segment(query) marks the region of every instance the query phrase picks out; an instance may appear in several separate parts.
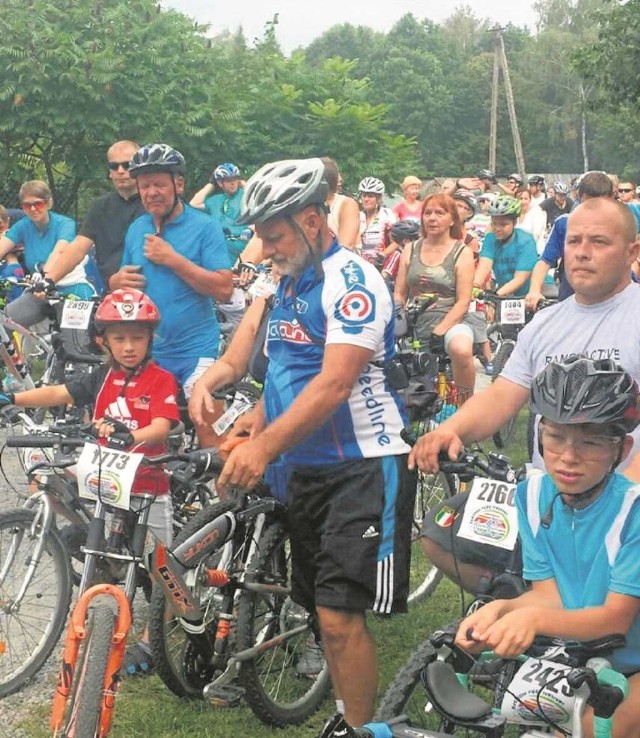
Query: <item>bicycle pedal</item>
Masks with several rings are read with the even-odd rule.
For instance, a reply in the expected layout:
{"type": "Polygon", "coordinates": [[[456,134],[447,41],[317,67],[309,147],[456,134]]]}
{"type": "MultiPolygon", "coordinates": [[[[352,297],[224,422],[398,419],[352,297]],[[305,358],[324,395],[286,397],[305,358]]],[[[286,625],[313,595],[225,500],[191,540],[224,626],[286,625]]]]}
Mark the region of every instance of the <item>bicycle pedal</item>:
{"type": "Polygon", "coordinates": [[[237,707],[241,703],[244,698],[245,692],[244,688],[237,685],[222,685],[215,687],[208,687],[206,697],[208,702],[212,707],[225,708],[237,707]]]}

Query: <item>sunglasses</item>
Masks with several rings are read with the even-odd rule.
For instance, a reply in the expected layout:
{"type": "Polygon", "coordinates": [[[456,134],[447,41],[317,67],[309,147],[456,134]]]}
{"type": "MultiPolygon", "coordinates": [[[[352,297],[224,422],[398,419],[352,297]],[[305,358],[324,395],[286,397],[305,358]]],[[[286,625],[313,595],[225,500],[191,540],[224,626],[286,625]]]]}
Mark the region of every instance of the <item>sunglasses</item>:
{"type": "Polygon", "coordinates": [[[633,192],[633,189],[631,188],[618,188],[618,192],[623,193],[629,193],[633,192]]]}
{"type": "Polygon", "coordinates": [[[22,209],[26,212],[33,210],[40,212],[44,210],[46,206],[48,201],[43,199],[38,199],[31,201],[23,201],[21,204],[22,209]]]}
{"type": "Polygon", "coordinates": [[[108,164],[108,169],[112,171],[117,171],[121,167],[126,171],[128,171],[130,166],[130,161],[123,161],[119,162],[111,161],[108,164]]]}

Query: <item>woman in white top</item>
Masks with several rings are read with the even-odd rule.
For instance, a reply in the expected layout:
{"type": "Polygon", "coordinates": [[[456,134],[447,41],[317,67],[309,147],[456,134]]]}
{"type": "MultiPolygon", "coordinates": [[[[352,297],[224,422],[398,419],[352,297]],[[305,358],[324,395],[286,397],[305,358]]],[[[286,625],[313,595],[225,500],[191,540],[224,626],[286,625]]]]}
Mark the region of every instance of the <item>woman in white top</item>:
{"type": "Polygon", "coordinates": [[[360,245],[361,255],[368,260],[375,263],[389,244],[389,232],[391,227],[398,219],[391,209],[383,206],[382,201],[385,190],[384,182],[374,177],[365,177],[359,184],[359,192],[361,205],[360,220],[360,245]]]}
{"type": "Polygon", "coordinates": [[[546,238],[547,216],[545,212],[538,206],[532,203],[531,195],[528,189],[524,188],[517,191],[516,195],[522,206],[521,212],[517,222],[518,227],[532,234],[536,242],[538,254],[541,254],[544,249],[546,238]]]}

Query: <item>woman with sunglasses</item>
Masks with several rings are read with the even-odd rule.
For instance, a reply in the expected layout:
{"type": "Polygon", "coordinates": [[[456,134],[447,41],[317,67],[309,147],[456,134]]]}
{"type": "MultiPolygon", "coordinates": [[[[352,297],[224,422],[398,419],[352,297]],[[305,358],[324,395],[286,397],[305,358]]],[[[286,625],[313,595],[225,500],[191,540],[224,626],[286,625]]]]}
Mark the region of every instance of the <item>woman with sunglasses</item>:
{"type": "MultiPolygon", "coordinates": [[[[50,311],[50,306],[44,298],[46,289],[53,286],[53,282],[40,272],[59,242],[72,242],[76,234],[76,223],[70,218],[52,211],[52,193],[47,184],[37,179],[23,183],[19,191],[19,198],[26,217],[14,224],[0,239],[0,258],[19,247],[23,248],[26,269],[32,274],[32,283],[36,289],[23,295],[7,307],[6,314],[20,324],[28,327],[44,319],[50,311]]],[[[95,291],[87,279],[84,267],[86,258],[55,285],[58,291],[63,295],[72,295],[79,299],[87,299],[95,295],[95,291]]]]}

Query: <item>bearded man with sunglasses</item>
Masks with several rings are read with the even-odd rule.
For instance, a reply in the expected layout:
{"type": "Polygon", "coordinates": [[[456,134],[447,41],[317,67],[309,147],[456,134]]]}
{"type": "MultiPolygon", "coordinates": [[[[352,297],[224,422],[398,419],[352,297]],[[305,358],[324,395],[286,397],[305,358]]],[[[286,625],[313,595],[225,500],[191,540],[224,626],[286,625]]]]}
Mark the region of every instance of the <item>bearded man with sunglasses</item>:
{"type": "Polygon", "coordinates": [[[108,176],[114,187],[114,191],[99,197],[93,202],[75,238],[69,244],[61,244],[53,253],[45,266],[45,273],[54,283],[63,278],[86,257],[94,244],[97,266],[102,280],[106,286],[111,276],[119,270],[124,248],[124,238],[129,225],[140,215],[145,212],[139,196],[135,180],[129,176],[129,165],[131,159],[140,146],[131,140],[121,140],[114,143],[107,151],[108,176]]]}
{"type": "MultiPolygon", "coordinates": [[[[18,192],[21,205],[27,217],[14,224],[0,239],[0,260],[20,246],[24,251],[24,259],[27,270],[32,274],[32,283],[35,288],[39,285],[43,289],[24,294],[7,307],[6,314],[18,323],[28,327],[44,319],[52,308],[44,299],[45,287],[54,283],[44,276],[41,265],[46,263],[55,249],[66,245],[75,238],[76,226],[73,219],[52,211],[53,200],[51,191],[45,182],[38,180],[31,180],[23,184],[18,192]]],[[[72,295],[79,299],[88,299],[94,295],[95,291],[87,279],[83,263],[79,262],[63,279],[56,280],[56,286],[62,295],[72,295]]]]}

